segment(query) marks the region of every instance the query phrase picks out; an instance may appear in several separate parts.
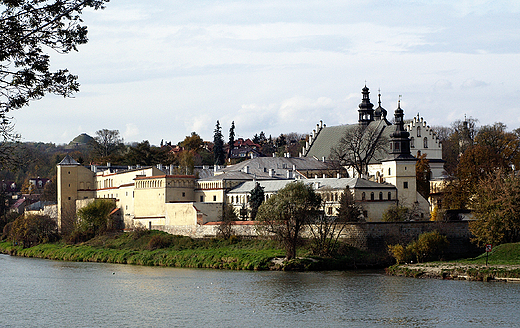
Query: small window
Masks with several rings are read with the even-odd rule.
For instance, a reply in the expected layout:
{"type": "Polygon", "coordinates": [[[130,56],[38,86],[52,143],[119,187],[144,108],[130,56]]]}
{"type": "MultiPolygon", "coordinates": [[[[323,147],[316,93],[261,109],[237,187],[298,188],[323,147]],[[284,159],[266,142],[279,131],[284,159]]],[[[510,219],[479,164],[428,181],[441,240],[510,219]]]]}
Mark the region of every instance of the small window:
{"type": "Polygon", "coordinates": [[[423,141],[424,145],[424,148],[428,148],[428,141],[427,137],[424,137],[423,141]]]}
{"type": "Polygon", "coordinates": [[[391,200],[392,196],[391,198],[391,192],[388,192],[388,200],[391,200]]]}
{"type": "Polygon", "coordinates": [[[403,184],[403,188],[406,189],[408,189],[408,183],[406,180],[403,184]]]}
{"type": "Polygon", "coordinates": [[[185,192],[182,192],[182,197],[185,197],[185,192]]]}
{"type": "Polygon", "coordinates": [[[217,198],[215,194],[213,197],[213,201],[216,202],[217,198]]]}
{"type": "Polygon", "coordinates": [[[417,127],[417,137],[421,137],[421,127],[419,127],[421,126],[417,127]]]}
{"type": "Polygon", "coordinates": [[[391,168],[388,168],[388,174],[390,177],[391,173],[391,168]]]}
{"type": "Polygon", "coordinates": [[[363,212],[363,215],[366,219],[368,217],[368,213],[365,209],[363,212]]]}
{"type": "Polygon", "coordinates": [[[200,196],[200,202],[203,202],[204,196],[200,196]]]}
{"type": "Polygon", "coordinates": [[[411,137],[410,140],[410,146],[411,148],[415,148],[415,146],[414,137],[411,137]]]}
{"type": "Polygon", "coordinates": [[[327,210],[328,215],[332,215],[332,207],[329,207],[327,210]]]}
{"type": "Polygon", "coordinates": [[[362,200],[365,200],[366,199],[366,195],[364,191],[362,194],[362,200]]]}
{"type": "Polygon", "coordinates": [[[379,194],[379,200],[383,200],[383,194],[381,191],[379,194]]]}
{"type": "Polygon", "coordinates": [[[374,192],[371,192],[370,198],[372,201],[375,200],[374,192]]]}

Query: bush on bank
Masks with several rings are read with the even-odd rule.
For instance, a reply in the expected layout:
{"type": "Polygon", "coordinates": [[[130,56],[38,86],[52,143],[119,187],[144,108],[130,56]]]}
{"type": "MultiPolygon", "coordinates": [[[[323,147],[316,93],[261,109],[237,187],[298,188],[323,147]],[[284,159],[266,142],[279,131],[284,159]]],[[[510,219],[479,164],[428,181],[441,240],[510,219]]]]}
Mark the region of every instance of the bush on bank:
{"type": "Polygon", "coordinates": [[[445,250],[449,247],[449,242],[445,236],[436,231],[429,232],[419,235],[418,239],[405,246],[400,244],[390,245],[388,247],[390,254],[394,257],[398,264],[403,263],[407,263],[412,261],[421,262],[441,259],[445,250]]]}

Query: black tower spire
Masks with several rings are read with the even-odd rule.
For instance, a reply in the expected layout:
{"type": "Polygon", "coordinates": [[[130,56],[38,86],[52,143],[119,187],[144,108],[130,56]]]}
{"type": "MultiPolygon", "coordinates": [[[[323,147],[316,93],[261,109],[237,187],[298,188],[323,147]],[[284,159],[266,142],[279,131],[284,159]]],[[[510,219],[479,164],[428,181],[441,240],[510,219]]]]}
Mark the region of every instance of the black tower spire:
{"type": "Polygon", "coordinates": [[[383,120],[387,121],[386,116],[387,118],[387,110],[381,107],[381,97],[380,90],[377,91],[379,91],[378,98],[378,107],[375,109],[374,114],[374,118],[377,122],[379,120],[383,120]]]}
{"type": "Polygon", "coordinates": [[[370,124],[370,122],[374,120],[374,112],[373,107],[374,105],[370,102],[369,93],[369,88],[365,85],[363,89],[362,90],[362,101],[359,105],[359,116],[358,123],[361,125],[366,126],[370,124]]]}
{"type": "Polygon", "coordinates": [[[398,102],[398,107],[395,111],[394,115],[395,121],[395,129],[391,136],[390,142],[391,146],[390,156],[396,159],[409,159],[414,158],[410,152],[410,144],[409,133],[404,128],[404,113],[400,106],[400,98],[398,102]]]}

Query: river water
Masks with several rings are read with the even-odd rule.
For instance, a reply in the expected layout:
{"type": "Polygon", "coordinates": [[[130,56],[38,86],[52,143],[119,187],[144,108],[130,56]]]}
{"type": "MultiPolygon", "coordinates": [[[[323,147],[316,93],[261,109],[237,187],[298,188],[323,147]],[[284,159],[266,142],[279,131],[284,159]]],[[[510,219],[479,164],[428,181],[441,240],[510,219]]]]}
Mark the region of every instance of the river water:
{"type": "Polygon", "coordinates": [[[308,272],[304,273],[229,271],[151,267],[97,263],[62,262],[0,255],[0,327],[278,327],[497,327],[520,327],[520,284],[430,280],[386,276],[379,271],[347,272],[308,272]]]}

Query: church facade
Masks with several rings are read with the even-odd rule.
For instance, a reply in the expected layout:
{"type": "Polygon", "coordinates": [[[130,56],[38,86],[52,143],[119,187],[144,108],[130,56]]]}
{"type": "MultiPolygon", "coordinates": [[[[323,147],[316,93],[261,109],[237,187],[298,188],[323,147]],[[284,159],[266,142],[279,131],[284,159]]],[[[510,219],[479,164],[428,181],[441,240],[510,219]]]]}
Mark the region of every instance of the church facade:
{"type": "MultiPolygon", "coordinates": [[[[348,136],[352,136],[352,131],[359,131],[366,134],[370,133],[370,138],[382,138],[385,142],[386,146],[376,151],[368,164],[367,174],[364,178],[379,182],[386,182],[398,187],[398,198],[401,205],[418,208],[422,217],[429,215],[429,202],[416,191],[416,183],[415,164],[419,155],[426,155],[431,171],[431,179],[439,179],[443,177],[442,145],[437,135],[419,114],[408,121],[404,121],[404,112],[401,108],[399,100],[392,124],[388,118],[388,112],[381,105],[381,94],[378,95],[378,107],[374,109],[369,96],[369,89],[365,86],[362,90],[362,100],[358,108],[358,124],[342,125],[328,127],[321,121],[312,132],[303,152],[303,156],[316,158],[325,161],[335,161],[334,150],[348,136]]],[[[349,176],[355,177],[358,173],[351,167],[346,167],[349,176]]]]}

